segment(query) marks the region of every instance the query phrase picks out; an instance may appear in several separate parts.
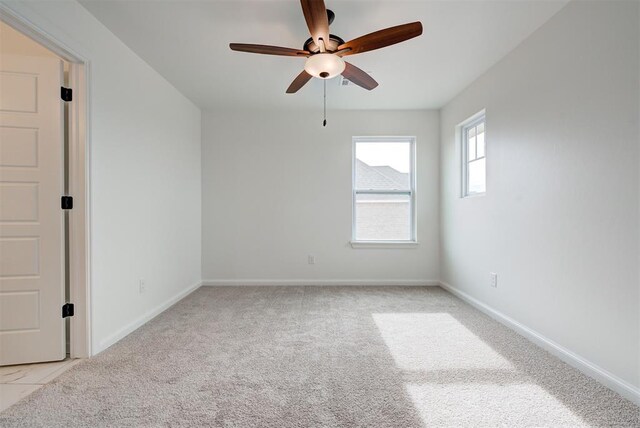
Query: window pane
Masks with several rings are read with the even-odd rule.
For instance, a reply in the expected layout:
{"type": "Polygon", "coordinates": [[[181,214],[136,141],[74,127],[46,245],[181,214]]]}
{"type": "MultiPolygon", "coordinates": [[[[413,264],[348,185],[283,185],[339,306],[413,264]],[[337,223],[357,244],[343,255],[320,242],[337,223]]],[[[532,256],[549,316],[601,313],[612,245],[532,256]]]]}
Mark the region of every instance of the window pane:
{"type": "Polygon", "coordinates": [[[382,240],[411,240],[411,219],[410,196],[406,195],[378,194],[373,195],[369,194],[358,194],[356,197],[356,228],[355,239],[364,241],[369,240],[381,241],[382,240]]]}
{"type": "Polygon", "coordinates": [[[356,147],[356,189],[363,190],[410,190],[411,146],[410,142],[393,142],[389,143],[381,142],[357,142],[356,147]]]}
{"type": "Polygon", "coordinates": [[[486,191],[486,169],[485,158],[477,160],[468,163],[468,193],[481,193],[486,191]]]}
{"type": "Polygon", "coordinates": [[[467,151],[468,149],[467,158],[468,160],[472,160],[476,158],[476,145],[475,126],[474,128],[470,128],[467,132],[467,151]]]}
{"type": "Polygon", "coordinates": [[[477,134],[484,133],[485,129],[485,122],[483,121],[477,125],[477,134]]]}
{"type": "Polygon", "coordinates": [[[477,141],[477,157],[484,157],[485,155],[485,141],[484,124],[480,124],[478,128],[477,141]],[[480,126],[482,126],[482,131],[480,131],[480,126]]]}

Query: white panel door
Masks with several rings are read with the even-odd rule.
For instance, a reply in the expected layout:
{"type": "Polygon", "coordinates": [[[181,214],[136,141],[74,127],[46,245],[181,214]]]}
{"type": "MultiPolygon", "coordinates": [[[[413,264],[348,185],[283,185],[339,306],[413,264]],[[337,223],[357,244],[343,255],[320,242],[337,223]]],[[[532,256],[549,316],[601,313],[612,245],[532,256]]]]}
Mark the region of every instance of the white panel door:
{"type": "Polygon", "coordinates": [[[64,302],[64,267],[63,212],[60,206],[60,198],[63,193],[63,103],[59,96],[62,79],[62,62],[57,58],[0,55],[0,365],[60,360],[65,358],[64,321],[61,316],[61,308],[64,302]]]}

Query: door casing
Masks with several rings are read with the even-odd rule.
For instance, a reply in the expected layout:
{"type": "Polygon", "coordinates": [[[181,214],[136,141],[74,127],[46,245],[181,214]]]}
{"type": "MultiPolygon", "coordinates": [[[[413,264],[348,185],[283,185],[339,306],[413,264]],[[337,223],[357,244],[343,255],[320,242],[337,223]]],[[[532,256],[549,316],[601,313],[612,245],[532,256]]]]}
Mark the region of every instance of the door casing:
{"type": "Polygon", "coordinates": [[[80,55],[4,5],[0,2],[0,20],[48,49],[70,64],[69,71],[69,85],[73,90],[73,100],[69,105],[69,119],[68,123],[69,147],[68,156],[69,195],[74,198],[74,207],[69,213],[69,262],[70,302],[74,304],[75,313],[70,322],[70,358],[86,358],[92,356],[91,339],[90,227],[90,195],[89,124],[90,88],[89,81],[90,63],[88,59],[80,55]]]}

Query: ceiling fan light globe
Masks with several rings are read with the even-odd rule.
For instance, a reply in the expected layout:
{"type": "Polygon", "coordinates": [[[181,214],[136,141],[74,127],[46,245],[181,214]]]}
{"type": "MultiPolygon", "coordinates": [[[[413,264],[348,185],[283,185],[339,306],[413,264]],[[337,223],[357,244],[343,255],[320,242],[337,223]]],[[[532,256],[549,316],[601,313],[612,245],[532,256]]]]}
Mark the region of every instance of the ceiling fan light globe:
{"type": "Polygon", "coordinates": [[[306,61],[304,68],[307,73],[317,78],[324,79],[331,79],[341,74],[345,68],[345,64],[344,60],[336,55],[329,53],[319,53],[309,57],[306,61]]]}

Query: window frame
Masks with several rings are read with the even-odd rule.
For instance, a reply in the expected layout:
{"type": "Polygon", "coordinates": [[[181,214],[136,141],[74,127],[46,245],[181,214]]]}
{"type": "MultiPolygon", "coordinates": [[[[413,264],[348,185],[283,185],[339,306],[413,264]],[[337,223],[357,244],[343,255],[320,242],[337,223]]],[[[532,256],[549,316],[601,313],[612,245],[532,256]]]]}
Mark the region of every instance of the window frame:
{"type": "Polygon", "coordinates": [[[416,136],[352,136],[352,224],[351,239],[350,243],[353,248],[404,248],[417,246],[417,221],[416,198],[416,136]],[[410,155],[410,159],[409,190],[360,190],[356,188],[356,148],[358,143],[409,143],[410,147],[409,151],[410,155]],[[408,195],[410,206],[410,238],[407,240],[356,240],[356,202],[358,194],[387,194],[408,195]]]}
{"type": "Polygon", "coordinates": [[[461,155],[461,198],[466,198],[480,196],[484,196],[487,191],[487,148],[488,144],[487,137],[487,127],[485,110],[482,110],[461,123],[458,127],[461,155]],[[471,160],[468,159],[468,140],[467,135],[469,130],[477,126],[482,123],[484,124],[484,155],[481,157],[477,157],[471,160]],[[485,159],[485,189],[481,192],[469,192],[469,164],[480,159],[485,159]]]}

